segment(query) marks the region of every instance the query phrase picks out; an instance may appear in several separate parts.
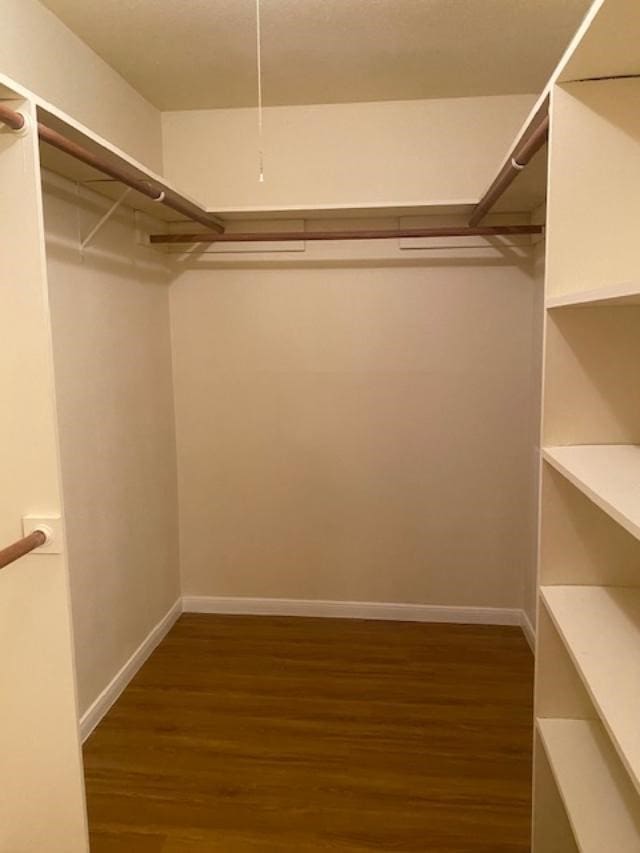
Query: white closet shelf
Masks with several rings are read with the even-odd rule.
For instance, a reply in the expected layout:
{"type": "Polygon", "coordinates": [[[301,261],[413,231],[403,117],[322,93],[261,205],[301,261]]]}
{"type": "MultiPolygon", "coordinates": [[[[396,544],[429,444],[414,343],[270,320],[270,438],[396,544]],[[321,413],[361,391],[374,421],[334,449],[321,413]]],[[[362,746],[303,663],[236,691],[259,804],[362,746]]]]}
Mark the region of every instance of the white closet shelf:
{"type": "MultiPolygon", "coordinates": [[[[640,74],[640,16],[631,14],[630,10],[638,0],[593,0],[579,28],[556,66],[532,109],[514,138],[497,170],[499,174],[523,142],[531,133],[549,107],[551,93],[556,84],[573,80],[600,77],[640,74]]],[[[533,159],[527,168],[502,197],[493,210],[499,211],[534,210],[544,202],[546,195],[547,160],[544,147],[533,159]]]]}
{"type": "MultiPolygon", "coordinates": [[[[167,193],[201,209],[203,213],[223,221],[277,220],[302,219],[359,219],[446,216],[468,217],[478,202],[477,198],[431,199],[427,200],[399,200],[389,204],[337,205],[297,205],[274,207],[252,207],[244,206],[224,208],[205,207],[201,202],[189,196],[109,142],[56,108],[32,96],[36,102],[39,120],[62,135],[131,173],[135,178],[149,182],[167,193]]],[[[494,208],[494,219],[511,214],[521,214],[528,220],[528,213],[540,205],[544,199],[546,179],[546,156],[540,151],[531,161],[524,172],[499,200],[494,208]]],[[[124,189],[123,184],[44,143],[41,147],[41,159],[43,167],[74,181],[86,184],[99,193],[112,199],[120,197],[124,189]]],[[[157,219],[175,223],[185,222],[185,217],[133,190],[125,201],[126,205],[142,211],[157,219]]],[[[538,113],[534,113],[513,144],[518,145],[531,131],[538,113]]],[[[539,111],[547,111],[546,98],[539,106],[539,111]]]]}
{"type": "MultiPolygon", "coordinates": [[[[82,147],[103,158],[112,165],[125,170],[138,180],[149,182],[162,191],[203,210],[202,204],[176,188],[163,178],[116,146],[38,95],[0,72],[0,99],[9,101],[20,99],[32,102],[36,107],[38,121],[82,147]]],[[[46,144],[41,144],[40,149],[40,161],[44,168],[78,183],[85,183],[98,193],[115,200],[123,195],[125,185],[46,144]]],[[[146,212],[158,220],[169,222],[183,220],[184,216],[132,189],[126,200],[126,206],[146,212]]]]}
{"type": "Polygon", "coordinates": [[[308,219],[328,219],[417,217],[437,215],[466,215],[472,211],[476,199],[435,201],[431,203],[409,202],[399,202],[386,205],[348,205],[326,206],[321,205],[311,206],[298,205],[277,207],[237,207],[221,208],[210,212],[230,221],[308,219]]]}
{"type": "MultiPolygon", "coordinates": [[[[593,0],[576,33],[549,78],[537,101],[514,138],[496,172],[500,172],[548,109],[551,93],[556,84],[576,80],[640,74],[640,16],[633,14],[638,0],[593,0]]],[[[533,210],[543,203],[546,195],[546,153],[544,149],[536,155],[527,168],[502,197],[493,210],[499,211],[533,210]]]]}
{"type": "MultiPolygon", "coordinates": [[[[478,201],[478,197],[457,199],[437,199],[426,201],[399,201],[387,204],[369,205],[295,205],[275,207],[233,207],[210,209],[210,213],[228,221],[243,220],[329,219],[422,217],[448,215],[470,215],[478,201]]],[[[506,191],[493,207],[490,213],[482,224],[488,224],[493,214],[529,214],[544,202],[546,186],[546,155],[544,149],[535,155],[520,176],[506,191]]],[[[519,136],[514,146],[521,140],[519,136]]]]}
{"type": "Polygon", "coordinates": [[[640,73],[640,17],[637,13],[637,0],[595,0],[578,32],[577,36],[559,66],[558,82],[615,77],[633,76],[640,73]]]}
{"type": "Polygon", "coordinates": [[[537,728],[581,853],[601,853],[606,850],[622,853],[636,853],[640,848],[640,806],[628,777],[611,746],[608,736],[599,722],[570,719],[537,719],[537,728]]]}
{"type": "Polygon", "coordinates": [[[594,503],[636,538],[640,539],[640,445],[576,445],[572,446],[544,448],[542,452],[544,460],[555,468],[594,503]]]}
{"type": "MultiPolygon", "coordinates": [[[[176,188],[162,177],[127,155],[105,140],[58,111],[38,105],[38,121],[80,146],[99,156],[117,168],[124,169],[136,179],[148,182],[161,191],[201,210],[203,214],[207,213],[201,203],[176,188]]],[[[98,193],[114,200],[120,197],[126,188],[124,184],[47,144],[40,144],[40,157],[42,166],[75,182],[83,183],[98,193]]],[[[154,201],[136,190],[131,190],[125,205],[143,211],[157,220],[171,222],[185,220],[186,216],[154,201]]]]}
{"type": "Polygon", "coordinates": [[[587,307],[608,306],[640,305],[640,281],[635,282],[628,282],[551,297],[547,299],[545,304],[548,309],[553,309],[565,307],[578,307],[583,306],[587,307]]]}
{"type": "Polygon", "coordinates": [[[636,789],[640,792],[640,727],[638,715],[640,704],[640,589],[634,588],[590,586],[543,586],[541,590],[541,598],[572,659],[624,765],[636,789]]]}
{"type": "MultiPolygon", "coordinates": [[[[273,207],[236,207],[222,208],[206,207],[102,137],[51,104],[0,73],[0,99],[27,98],[35,103],[40,121],[67,138],[129,172],[137,179],[148,182],[169,194],[199,208],[207,215],[224,220],[329,219],[444,216],[451,215],[469,216],[478,202],[478,198],[411,200],[379,205],[297,205],[273,207]]],[[[496,214],[527,214],[537,208],[544,201],[546,180],[546,157],[543,151],[536,154],[518,180],[506,191],[493,208],[496,214]]],[[[123,184],[45,144],[41,146],[41,160],[44,167],[75,182],[85,183],[97,192],[113,200],[123,195],[123,184]]],[[[176,223],[185,221],[186,217],[133,190],[125,202],[126,206],[141,210],[159,220],[176,223]]],[[[546,89],[515,139],[505,159],[510,160],[512,153],[533,130],[541,114],[547,110],[548,94],[546,89]]]]}

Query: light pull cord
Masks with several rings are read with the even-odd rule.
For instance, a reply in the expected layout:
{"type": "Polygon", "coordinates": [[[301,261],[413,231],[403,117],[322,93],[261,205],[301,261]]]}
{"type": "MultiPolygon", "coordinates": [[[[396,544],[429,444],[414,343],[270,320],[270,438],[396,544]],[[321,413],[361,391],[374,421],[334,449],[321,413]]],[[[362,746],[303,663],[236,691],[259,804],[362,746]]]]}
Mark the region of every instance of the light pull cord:
{"type": "Polygon", "coordinates": [[[256,49],[257,71],[258,118],[258,130],[259,144],[258,148],[259,182],[264,182],[264,162],[263,139],[263,124],[262,85],[261,41],[261,15],[260,0],[256,0],[256,49]]]}

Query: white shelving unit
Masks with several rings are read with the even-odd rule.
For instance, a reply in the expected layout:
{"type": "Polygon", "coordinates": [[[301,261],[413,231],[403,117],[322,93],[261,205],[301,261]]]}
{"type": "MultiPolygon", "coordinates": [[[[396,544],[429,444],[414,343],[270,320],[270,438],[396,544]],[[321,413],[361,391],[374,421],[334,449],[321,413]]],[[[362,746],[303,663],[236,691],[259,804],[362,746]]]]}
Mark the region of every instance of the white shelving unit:
{"type": "Polygon", "coordinates": [[[637,242],[637,211],[640,205],[640,19],[636,0],[597,0],[550,83],[550,131],[546,243],[544,369],[542,435],[540,552],[536,665],[533,853],[620,853],[640,850],[640,253],[637,242]]]}
{"type": "Polygon", "coordinates": [[[548,718],[538,722],[538,732],[579,849],[584,853],[602,853],[610,850],[619,853],[637,853],[640,830],[640,813],[637,806],[635,790],[631,787],[612,750],[606,733],[598,722],[567,719],[548,718]]]}
{"type": "Polygon", "coordinates": [[[634,536],[640,540],[640,445],[577,445],[579,446],[550,447],[543,449],[543,458],[564,476],[594,503],[634,536]]]}
{"type": "Polygon", "coordinates": [[[640,589],[598,586],[558,586],[541,587],[541,599],[558,631],[594,705],[635,787],[640,791],[640,727],[638,723],[638,709],[640,705],[640,589]]]}
{"type": "Polygon", "coordinates": [[[634,281],[617,284],[589,290],[581,291],[563,296],[551,297],[546,300],[546,309],[569,307],[588,307],[634,305],[640,305],[640,281],[634,281]]]}

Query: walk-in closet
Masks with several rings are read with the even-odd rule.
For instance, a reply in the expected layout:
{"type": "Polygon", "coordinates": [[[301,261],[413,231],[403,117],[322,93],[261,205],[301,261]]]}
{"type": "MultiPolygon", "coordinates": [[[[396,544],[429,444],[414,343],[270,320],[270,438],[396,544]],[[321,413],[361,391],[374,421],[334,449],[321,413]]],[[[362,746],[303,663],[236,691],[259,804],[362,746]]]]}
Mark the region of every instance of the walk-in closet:
{"type": "Polygon", "coordinates": [[[366,853],[638,853],[640,849],[640,268],[636,251],[640,185],[640,6],[636,0],[456,0],[196,0],[0,0],[0,779],[0,853],[366,853]]]}

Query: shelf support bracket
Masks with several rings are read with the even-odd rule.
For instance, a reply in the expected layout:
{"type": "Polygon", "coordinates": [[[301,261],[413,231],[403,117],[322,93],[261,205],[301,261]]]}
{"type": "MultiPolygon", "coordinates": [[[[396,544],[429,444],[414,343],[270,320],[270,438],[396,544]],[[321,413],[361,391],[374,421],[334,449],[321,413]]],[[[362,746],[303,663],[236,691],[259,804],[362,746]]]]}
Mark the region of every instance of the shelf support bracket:
{"type": "Polygon", "coordinates": [[[131,188],[126,188],[122,194],[109,209],[100,219],[91,230],[87,236],[81,241],[81,249],[84,250],[123,203],[128,194],[131,192],[131,188]]]}

